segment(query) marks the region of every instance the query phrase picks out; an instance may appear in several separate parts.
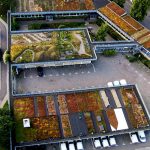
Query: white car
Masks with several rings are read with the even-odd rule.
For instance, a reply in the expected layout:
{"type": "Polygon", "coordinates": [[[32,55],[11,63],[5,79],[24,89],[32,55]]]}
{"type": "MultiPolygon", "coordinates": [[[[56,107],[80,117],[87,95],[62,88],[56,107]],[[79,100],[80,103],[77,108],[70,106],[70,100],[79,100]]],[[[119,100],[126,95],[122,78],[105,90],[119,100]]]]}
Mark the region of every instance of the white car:
{"type": "Polygon", "coordinates": [[[67,150],[67,148],[66,143],[60,143],[60,146],[61,150],[67,150]]]}
{"type": "Polygon", "coordinates": [[[130,137],[132,143],[139,143],[139,141],[136,133],[129,133],[130,137]]]}
{"type": "Polygon", "coordinates": [[[109,143],[107,139],[107,137],[102,137],[101,139],[103,147],[109,147],[109,143]]]}
{"type": "Polygon", "coordinates": [[[114,136],[110,136],[108,137],[110,145],[113,146],[117,146],[116,141],[114,136]]]}
{"type": "Polygon", "coordinates": [[[69,150],[75,150],[75,147],[73,142],[70,142],[69,145],[69,150]]]}
{"type": "Polygon", "coordinates": [[[136,132],[138,133],[138,135],[140,142],[144,143],[145,141],[146,143],[146,136],[143,130],[141,131],[136,132]]]}
{"type": "Polygon", "coordinates": [[[120,84],[123,86],[127,85],[127,83],[125,79],[121,79],[123,80],[120,80],[120,84]]]}
{"type": "Polygon", "coordinates": [[[84,150],[82,141],[77,141],[77,150],[84,150]]]}
{"type": "Polygon", "coordinates": [[[99,148],[102,147],[102,146],[99,139],[98,138],[94,138],[93,140],[94,146],[95,148],[99,148]]]}
{"type": "Polygon", "coordinates": [[[107,85],[109,87],[113,87],[113,83],[112,82],[108,82],[107,85]]]}
{"type": "Polygon", "coordinates": [[[116,86],[120,86],[120,82],[116,80],[116,81],[113,82],[113,85],[116,86]]]}

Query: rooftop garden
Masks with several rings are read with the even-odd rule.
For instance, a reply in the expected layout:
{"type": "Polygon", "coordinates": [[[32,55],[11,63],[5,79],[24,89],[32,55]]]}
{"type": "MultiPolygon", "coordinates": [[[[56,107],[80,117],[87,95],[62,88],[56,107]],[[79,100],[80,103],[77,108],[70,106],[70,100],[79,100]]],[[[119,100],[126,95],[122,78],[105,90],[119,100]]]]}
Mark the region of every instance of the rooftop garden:
{"type": "Polygon", "coordinates": [[[126,13],[125,10],[115,3],[113,2],[109,2],[111,3],[107,4],[107,7],[111,9],[113,11],[120,16],[121,16],[126,13]]]}
{"type": "Polygon", "coordinates": [[[92,54],[93,54],[91,49],[86,38],[85,32],[82,30],[71,31],[67,31],[62,31],[47,32],[41,33],[28,33],[24,34],[12,35],[12,44],[10,53],[11,55],[11,61],[15,63],[27,63],[31,62],[48,61],[53,61],[77,59],[81,59],[92,58],[92,54]]]}
{"type": "Polygon", "coordinates": [[[125,107],[127,113],[131,124],[133,128],[145,127],[148,126],[148,122],[146,118],[145,114],[141,105],[135,94],[135,93],[133,89],[129,89],[123,88],[122,87],[121,92],[122,97],[125,107]]]}
{"type": "Polygon", "coordinates": [[[130,16],[127,15],[122,18],[129,23],[135,28],[138,30],[140,30],[144,28],[142,25],[133,18],[130,16]]]}
{"type": "Polygon", "coordinates": [[[124,20],[122,19],[124,18],[122,18],[118,15],[112,11],[112,10],[105,6],[105,7],[100,8],[99,11],[103,14],[115,24],[124,31],[130,35],[134,34],[136,31],[131,25],[124,20]]]}
{"type": "Polygon", "coordinates": [[[22,1],[16,0],[18,5],[16,11],[21,12],[27,12],[44,11],[52,11],[50,10],[58,11],[75,10],[91,10],[95,9],[95,7],[92,0],[81,0],[83,1],[77,0],[42,0],[44,1],[38,0],[26,0],[22,1]]]}
{"type": "MultiPolygon", "coordinates": [[[[128,129],[128,120],[131,124],[133,128],[145,127],[149,126],[145,113],[133,89],[131,88],[121,88],[117,91],[122,95],[122,100],[124,104],[117,108],[110,103],[108,106],[104,106],[104,99],[99,90],[82,92],[66,93],[58,95],[54,95],[42,96],[15,98],[13,101],[13,106],[14,118],[16,122],[15,129],[16,139],[15,137],[17,143],[22,142],[30,142],[39,140],[52,140],[60,138],[67,138],[77,136],[88,135],[96,133],[102,133],[120,130],[128,129]],[[28,118],[30,119],[30,127],[26,128],[23,125],[23,119],[28,118]],[[123,117],[126,124],[122,129],[122,121],[121,117],[123,117]],[[120,118],[118,112],[122,113],[120,118]],[[127,115],[123,114],[126,110],[127,115]],[[127,116],[129,119],[126,119],[127,116]]],[[[102,89],[108,97],[108,101],[113,98],[112,95],[107,95],[106,89],[102,89]]]]}

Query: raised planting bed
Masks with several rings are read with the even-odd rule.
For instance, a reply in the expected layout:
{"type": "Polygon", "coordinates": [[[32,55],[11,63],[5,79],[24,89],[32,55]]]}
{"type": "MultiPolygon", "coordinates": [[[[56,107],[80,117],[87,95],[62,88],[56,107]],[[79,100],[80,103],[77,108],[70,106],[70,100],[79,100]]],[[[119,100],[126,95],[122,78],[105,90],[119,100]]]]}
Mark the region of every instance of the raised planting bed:
{"type": "Polygon", "coordinates": [[[135,28],[138,30],[140,30],[144,28],[142,25],[133,18],[130,16],[127,15],[123,17],[123,19],[133,26],[135,28]]]}
{"type": "Polygon", "coordinates": [[[66,97],[67,104],[69,112],[70,113],[72,113],[79,112],[79,111],[76,98],[75,99],[75,94],[67,94],[65,95],[66,97]]]}
{"type": "Polygon", "coordinates": [[[93,53],[86,37],[85,31],[83,30],[68,31],[64,30],[64,31],[44,32],[37,33],[33,33],[15,34],[11,36],[12,38],[12,44],[10,52],[11,57],[11,61],[14,63],[26,63],[34,62],[55,61],[64,60],[85,59],[90,59],[92,58],[94,54],[93,53]]]}
{"type": "Polygon", "coordinates": [[[80,112],[88,111],[87,110],[87,106],[86,99],[87,93],[76,93],[75,96],[77,103],[79,111],[80,112]]]}
{"type": "Polygon", "coordinates": [[[96,122],[99,132],[107,132],[107,129],[105,121],[104,116],[101,110],[96,110],[98,111],[94,111],[95,119],[96,117],[96,122]]]}
{"type": "Polygon", "coordinates": [[[139,102],[133,90],[134,89],[129,89],[124,88],[120,89],[120,90],[123,102],[125,106],[130,106],[131,104],[135,104],[139,103],[139,102]]]}
{"type": "Polygon", "coordinates": [[[56,112],[54,100],[52,96],[46,96],[46,99],[47,107],[49,115],[56,115],[56,112]]]}
{"type": "Polygon", "coordinates": [[[139,104],[133,104],[132,106],[133,114],[135,118],[137,126],[137,128],[142,127],[150,126],[149,125],[147,119],[141,105],[139,104]]]}
{"type": "Polygon", "coordinates": [[[57,116],[50,116],[48,117],[44,117],[30,118],[31,126],[30,128],[25,128],[24,129],[22,120],[17,121],[16,126],[16,142],[30,142],[39,140],[43,140],[50,139],[52,140],[56,138],[60,138],[60,131],[59,127],[58,120],[57,116]]]}
{"type": "Polygon", "coordinates": [[[45,97],[41,96],[37,96],[39,97],[36,97],[37,103],[37,109],[38,117],[41,117],[46,116],[46,112],[45,108],[46,110],[45,105],[45,97]]]}
{"type": "Polygon", "coordinates": [[[118,127],[118,121],[116,117],[116,115],[114,109],[110,108],[109,107],[106,111],[107,116],[110,124],[116,131],[118,127]]]}
{"type": "Polygon", "coordinates": [[[82,0],[84,1],[76,0],[67,0],[69,1],[61,0],[42,0],[44,1],[38,0],[32,0],[32,2],[28,0],[21,1],[17,0],[16,0],[17,6],[17,11],[22,12],[27,12],[44,11],[50,11],[54,10],[59,11],[76,10],[91,10],[95,9],[94,5],[92,0],[82,0]]]}
{"type": "Polygon", "coordinates": [[[125,21],[118,15],[116,14],[111,10],[107,7],[103,7],[98,10],[103,14],[109,19],[116,25],[125,32],[130,35],[134,34],[136,31],[134,28],[125,21]]]}
{"type": "Polygon", "coordinates": [[[89,135],[90,134],[96,133],[95,132],[95,130],[91,116],[91,113],[89,112],[85,112],[84,115],[87,127],[89,135]]]}
{"type": "Polygon", "coordinates": [[[71,124],[70,126],[69,116],[67,115],[61,115],[61,120],[63,131],[64,138],[65,137],[71,137],[72,135],[71,124]]]}
{"type": "Polygon", "coordinates": [[[130,36],[136,40],[144,36],[145,36],[145,33],[147,36],[147,32],[149,35],[149,30],[145,28],[141,30],[133,34],[134,35],[130,36]]]}
{"type": "Polygon", "coordinates": [[[68,113],[68,109],[66,101],[66,99],[65,95],[58,95],[58,102],[60,114],[67,114],[68,113]]]}
{"type": "Polygon", "coordinates": [[[113,11],[120,16],[121,16],[126,13],[125,10],[118,5],[114,2],[109,2],[111,3],[107,4],[107,7],[111,9],[113,11]]]}
{"type": "Polygon", "coordinates": [[[27,118],[34,117],[35,114],[34,109],[34,102],[33,97],[28,97],[24,98],[16,98],[14,101],[13,106],[14,116],[16,120],[23,119],[23,118],[27,118]]]}
{"type": "Polygon", "coordinates": [[[146,41],[148,42],[143,43],[143,46],[148,49],[150,48],[150,40],[146,41]]]}

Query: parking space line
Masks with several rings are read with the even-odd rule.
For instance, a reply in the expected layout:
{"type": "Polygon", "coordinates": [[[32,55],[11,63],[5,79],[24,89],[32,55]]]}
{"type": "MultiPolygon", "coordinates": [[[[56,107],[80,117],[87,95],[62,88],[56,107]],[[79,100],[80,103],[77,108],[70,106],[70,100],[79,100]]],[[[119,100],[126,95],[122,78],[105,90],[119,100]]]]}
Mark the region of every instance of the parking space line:
{"type": "Polygon", "coordinates": [[[81,73],[84,74],[83,70],[81,73]]]}
{"type": "Polygon", "coordinates": [[[49,77],[50,75],[50,77],[54,75],[50,74],[49,77]]]}
{"type": "Polygon", "coordinates": [[[62,73],[63,77],[65,74],[66,73],[62,73]]]}
{"type": "Polygon", "coordinates": [[[139,71],[135,70],[136,73],[139,73],[137,72],[139,71]]]}
{"type": "Polygon", "coordinates": [[[30,77],[31,78],[33,78],[32,74],[30,77]]]}
{"type": "Polygon", "coordinates": [[[145,80],[146,82],[146,78],[142,78],[145,80]]]}
{"type": "Polygon", "coordinates": [[[88,74],[92,72],[88,71],[87,74],[88,72],[88,74]]]}
{"type": "Polygon", "coordinates": [[[56,76],[59,76],[59,74],[56,74],[56,76]]]}
{"type": "Polygon", "coordinates": [[[75,72],[76,76],[78,73],[79,72],[75,72]]]}
{"type": "Polygon", "coordinates": [[[72,73],[69,73],[70,77],[72,73]]]}

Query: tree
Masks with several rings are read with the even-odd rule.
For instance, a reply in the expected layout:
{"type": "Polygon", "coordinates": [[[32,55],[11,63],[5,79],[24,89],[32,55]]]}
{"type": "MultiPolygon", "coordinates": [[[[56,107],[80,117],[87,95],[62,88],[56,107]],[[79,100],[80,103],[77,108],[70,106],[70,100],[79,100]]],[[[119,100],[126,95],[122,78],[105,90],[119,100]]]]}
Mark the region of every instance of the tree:
{"type": "Polygon", "coordinates": [[[11,9],[11,6],[15,6],[14,2],[15,4],[15,0],[0,0],[0,16],[6,16],[7,15],[7,11],[11,9]]]}
{"type": "Polygon", "coordinates": [[[8,61],[9,61],[10,57],[9,51],[7,50],[6,50],[3,55],[3,61],[6,65],[8,61]]]}
{"type": "Polygon", "coordinates": [[[113,1],[119,5],[120,7],[124,7],[125,0],[110,0],[113,1]]]}
{"type": "Polygon", "coordinates": [[[134,18],[139,21],[143,21],[145,16],[147,15],[147,11],[150,6],[150,0],[133,0],[133,3],[130,11],[130,15],[134,18]]]}
{"type": "Polygon", "coordinates": [[[9,150],[9,145],[10,131],[12,128],[14,124],[12,117],[10,116],[10,112],[7,104],[5,107],[4,105],[4,107],[0,109],[0,146],[3,147],[8,148],[9,150]]]}
{"type": "Polygon", "coordinates": [[[105,40],[107,33],[108,29],[108,25],[105,23],[103,23],[99,28],[97,34],[96,33],[96,38],[99,42],[100,40],[105,41],[105,40]]]}

